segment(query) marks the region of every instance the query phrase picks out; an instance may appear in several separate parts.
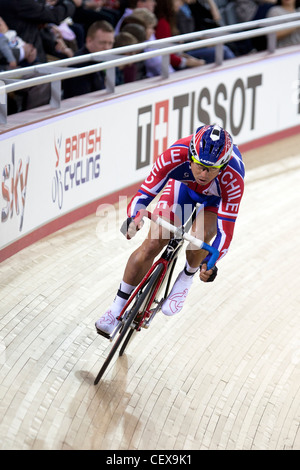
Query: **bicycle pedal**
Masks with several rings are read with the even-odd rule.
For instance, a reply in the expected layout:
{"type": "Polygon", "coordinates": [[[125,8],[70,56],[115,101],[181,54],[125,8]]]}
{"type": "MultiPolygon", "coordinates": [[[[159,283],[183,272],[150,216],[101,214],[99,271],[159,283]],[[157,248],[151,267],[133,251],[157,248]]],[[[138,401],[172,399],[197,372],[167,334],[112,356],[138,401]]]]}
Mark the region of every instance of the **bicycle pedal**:
{"type": "Polygon", "coordinates": [[[107,339],[111,340],[112,339],[111,335],[108,335],[110,334],[104,332],[101,330],[99,330],[96,326],[96,330],[97,334],[98,334],[106,338],[107,339]]]}
{"type": "Polygon", "coordinates": [[[120,321],[116,326],[112,333],[113,334],[109,334],[101,330],[96,327],[96,333],[100,335],[111,341],[113,341],[113,340],[117,333],[120,329],[122,327],[122,323],[120,321]]]}

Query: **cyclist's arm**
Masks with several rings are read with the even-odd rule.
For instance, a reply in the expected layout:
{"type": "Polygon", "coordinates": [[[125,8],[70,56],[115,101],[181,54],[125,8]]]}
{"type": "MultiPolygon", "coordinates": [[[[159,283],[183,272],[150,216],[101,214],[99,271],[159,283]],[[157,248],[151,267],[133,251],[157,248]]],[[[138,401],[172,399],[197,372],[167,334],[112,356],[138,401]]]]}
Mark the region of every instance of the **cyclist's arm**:
{"type": "MultiPolygon", "coordinates": [[[[217,234],[212,244],[220,253],[217,263],[228,252],[233,236],[235,224],[238,214],[244,190],[244,173],[239,171],[238,166],[235,168],[229,168],[225,170],[220,179],[221,189],[221,193],[222,195],[218,211],[217,226],[217,234]]],[[[205,260],[207,261],[210,257],[210,254],[205,260]]]]}
{"type": "Polygon", "coordinates": [[[139,210],[146,208],[165,186],[176,170],[178,166],[186,161],[186,155],[185,150],[177,147],[171,147],[158,157],[152,168],[150,173],[141,185],[138,191],[129,203],[127,210],[128,217],[135,217],[139,210]]]}

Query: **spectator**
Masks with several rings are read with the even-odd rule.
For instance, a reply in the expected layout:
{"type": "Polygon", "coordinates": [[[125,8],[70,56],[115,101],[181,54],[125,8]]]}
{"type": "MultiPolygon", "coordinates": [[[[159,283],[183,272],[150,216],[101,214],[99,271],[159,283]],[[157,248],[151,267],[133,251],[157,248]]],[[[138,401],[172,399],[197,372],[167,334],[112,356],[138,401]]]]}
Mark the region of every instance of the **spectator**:
{"type": "MultiPolygon", "coordinates": [[[[30,44],[25,43],[17,34],[16,31],[9,29],[5,21],[0,17],[0,51],[2,54],[3,58],[5,58],[9,68],[12,69],[17,67],[17,65],[22,66],[30,65],[35,61],[37,52],[35,48],[30,44]]],[[[2,59],[0,56],[0,60],[2,63],[2,59]]],[[[4,69],[7,67],[3,67],[4,69]]]]}
{"type": "MultiPolygon", "coordinates": [[[[177,35],[179,32],[176,26],[176,14],[175,9],[173,4],[173,0],[157,0],[155,11],[156,16],[158,21],[156,26],[155,33],[156,38],[160,39],[177,35]]],[[[172,67],[176,70],[193,67],[199,66],[205,64],[204,60],[200,59],[194,57],[188,53],[180,55],[176,54],[170,54],[170,60],[172,67]]]]}
{"type": "MultiPolygon", "coordinates": [[[[296,27],[288,30],[278,31],[277,34],[277,45],[279,48],[294,45],[300,45],[300,27],[296,27]]],[[[279,0],[277,6],[273,6],[268,12],[267,16],[269,18],[292,13],[300,12],[300,8],[296,0],[279,0]]]]}
{"type": "Polygon", "coordinates": [[[61,29],[57,25],[53,24],[48,24],[43,27],[41,31],[41,35],[43,43],[44,50],[47,56],[47,61],[49,61],[73,57],[77,49],[77,42],[65,41],[62,35],[61,29]]]}
{"type": "MultiPolygon", "coordinates": [[[[145,25],[137,23],[133,22],[129,22],[124,25],[122,23],[122,26],[120,32],[128,32],[136,37],[138,43],[141,43],[146,41],[146,30],[145,25]]],[[[126,18],[131,18],[131,15],[128,17],[126,18]]]]}
{"type": "Polygon", "coordinates": [[[9,29],[15,30],[20,37],[27,43],[31,44],[37,49],[37,60],[40,62],[46,62],[47,60],[42,41],[40,29],[41,24],[49,23],[60,24],[65,18],[73,16],[78,5],[81,4],[82,0],[59,0],[52,6],[43,2],[38,2],[34,0],[22,0],[21,2],[17,0],[1,0],[0,5],[0,14],[8,25],[9,29]]]}
{"type": "MultiPolygon", "coordinates": [[[[276,4],[276,0],[235,0],[235,9],[237,18],[239,22],[253,21],[262,19],[266,17],[269,9],[276,4]]],[[[254,38],[239,42],[237,47],[244,48],[242,51],[244,54],[259,51],[266,49],[266,37],[263,35],[254,38]]]]}
{"type": "MultiPolygon", "coordinates": [[[[154,13],[149,10],[150,9],[144,8],[136,8],[131,15],[124,20],[124,23],[127,23],[127,20],[132,19],[139,21],[144,27],[145,29],[146,41],[152,40],[156,40],[155,34],[155,30],[157,23],[157,19],[154,13]]],[[[123,28],[123,23],[122,26],[123,28]]]]}
{"type": "MultiPolygon", "coordinates": [[[[155,28],[157,24],[157,18],[153,12],[146,8],[136,8],[130,16],[126,17],[124,21],[126,22],[127,19],[133,17],[137,18],[143,25],[144,23],[146,38],[146,43],[153,40],[156,40],[155,33],[155,28]]],[[[162,56],[158,56],[145,60],[145,74],[147,78],[160,75],[162,71],[162,56]]],[[[169,73],[173,73],[175,71],[171,65],[169,65],[169,73]]],[[[154,48],[150,48],[145,45],[145,52],[148,51],[154,50],[154,48]]]]}
{"type": "Polygon", "coordinates": [[[17,62],[12,50],[9,44],[7,39],[3,33],[0,33],[0,70],[2,71],[6,69],[6,65],[8,69],[13,69],[17,67],[17,62]],[[2,64],[3,61],[3,66],[2,64]]]}
{"type": "Polygon", "coordinates": [[[153,13],[156,5],[156,0],[130,0],[126,3],[128,3],[128,7],[126,7],[124,12],[122,16],[118,22],[115,28],[115,34],[116,34],[120,31],[121,25],[123,21],[127,16],[131,15],[136,8],[145,8],[149,10],[149,11],[153,13]]]}
{"type": "MultiPolygon", "coordinates": [[[[127,16],[123,19],[121,24],[120,27],[120,31],[124,29],[124,27],[128,25],[128,24],[132,25],[133,24],[140,26],[142,26],[145,31],[145,24],[143,19],[141,19],[136,15],[134,15],[134,12],[139,9],[135,9],[134,11],[133,9],[133,13],[127,16]]],[[[144,9],[142,10],[148,11],[150,11],[146,9],[144,9]]]]}
{"type": "MultiPolygon", "coordinates": [[[[79,56],[98,52],[106,50],[112,49],[114,44],[114,29],[112,25],[106,21],[102,20],[92,24],[88,30],[84,47],[78,50],[75,54],[75,56],[79,56]]],[[[63,92],[64,98],[68,98],[104,89],[105,87],[105,74],[102,70],[91,74],[80,76],[65,80],[63,83],[63,92]]],[[[83,63],[77,64],[77,67],[84,67],[98,63],[92,60],[83,63]]]]}
{"type": "MultiPolygon", "coordinates": [[[[133,82],[139,79],[138,74],[138,69],[136,63],[126,65],[117,67],[116,70],[116,85],[120,85],[126,83],[133,82]]],[[[120,31],[115,37],[114,49],[115,48],[126,46],[133,45],[138,43],[137,38],[129,32],[120,31]]],[[[131,55],[135,53],[132,52],[125,55],[131,55]]]]}
{"type": "Polygon", "coordinates": [[[269,9],[276,4],[276,0],[235,0],[235,9],[237,17],[239,22],[243,22],[252,21],[265,18],[269,9]]]}
{"type": "MultiPolygon", "coordinates": [[[[117,48],[132,45],[137,44],[137,39],[135,36],[128,32],[120,32],[115,36],[114,43],[114,48],[117,48]]],[[[128,55],[131,55],[131,53],[128,53],[128,55]]]]}
{"type": "Polygon", "coordinates": [[[176,13],[176,25],[180,34],[184,34],[196,31],[195,26],[195,22],[190,5],[194,0],[178,0],[177,5],[175,1],[174,5],[176,13]]]}
{"type": "Polygon", "coordinates": [[[94,22],[104,20],[109,22],[114,28],[120,16],[119,10],[111,7],[110,3],[105,0],[83,0],[81,7],[76,10],[74,17],[74,22],[82,24],[86,33],[88,29],[94,22]]]}
{"type": "MultiPolygon", "coordinates": [[[[120,32],[128,32],[133,35],[134,35],[138,43],[143,43],[147,41],[147,22],[144,21],[144,16],[139,17],[139,14],[133,14],[126,17],[122,23],[120,32]]],[[[145,61],[140,61],[142,62],[137,62],[133,64],[136,69],[136,81],[141,79],[146,78],[147,74],[146,73],[146,66],[145,61]]],[[[140,10],[144,10],[146,17],[148,13],[149,14],[154,16],[149,10],[145,9],[135,9],[134,12],[138,12],[140,10]]]]}
{"type": "Polygon", "coordinates": [[[195,30],[198,31],[215,28],[221,26],[221,15],[219,10],[214,0],[191,0],[187,2],[191,11],[195,24],[195,30]]]}
{"type": "MultiPolygon", "coordinates": [[[[189,5],[191,2],[191,0],[174,0],[174,8],[176,12],[176,25],[178,30],[180,34],[190,33],[195,31],[195,23],[193,15],[189,5]]],[[[205,60],[206,63],[211,63],[215,62],[215,47],[206,47],[194,50],[190,50],[189,54],[197,58],[205,60]]],[[[223,45],[223,54],[224,60],[232,59],[236,56],[227,45],[223,45]]],[[[215,5],[214,13],[216,19],[219,18],[217,11],[219,11],[215,5]]]]}
{"type": "MultiPolygon", "coordinates": [[[[3,36],[0,41],[3,42],[8,46],[10,51],[8,56],[11,58],[12,53],[14,58],[13,60],[14,64],[9,63],[9,68],[14,68],[18,65],[22,67],[33,64],[36,59],[37,50],[32,46],[34,45],[25,43],[17,34],[17,32],[11,29],[9,29],[3,18],[0,17],[0,32],[3,36]]],[[[11,62],[10,60],[6,61],[11,62]]]]}

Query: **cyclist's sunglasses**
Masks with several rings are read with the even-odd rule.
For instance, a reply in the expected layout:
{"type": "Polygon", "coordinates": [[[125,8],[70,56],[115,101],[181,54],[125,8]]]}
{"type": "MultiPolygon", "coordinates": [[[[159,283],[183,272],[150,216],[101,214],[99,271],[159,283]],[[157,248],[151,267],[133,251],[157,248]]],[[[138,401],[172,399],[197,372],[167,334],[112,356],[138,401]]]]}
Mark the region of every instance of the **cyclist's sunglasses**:
{"type": "Polygon", "coordinates": [[[220,169],[224,167],[224,163],[223,165],[212,166],[208,166],[201,163],[191,154],[193,153],[190,153],[190,157],[192,161],[200,166],[204,167],[208,169],[220,169]]]}

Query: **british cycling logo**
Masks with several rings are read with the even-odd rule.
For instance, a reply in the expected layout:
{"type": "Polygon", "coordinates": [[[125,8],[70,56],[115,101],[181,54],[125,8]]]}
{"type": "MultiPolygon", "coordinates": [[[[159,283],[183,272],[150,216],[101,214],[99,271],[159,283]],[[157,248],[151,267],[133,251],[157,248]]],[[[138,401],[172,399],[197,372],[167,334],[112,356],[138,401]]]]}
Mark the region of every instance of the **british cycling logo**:
{"type": "Polygon", "coordinates": [[[2,193],[2,198],[5,203],[5,205],[1,207],[1,222],[6,222],[16,216],[20,218],[19,231],[21,231],[23,227],[25,206],[29,166],[30,158],[25,159],[19,158],[18,163],[15,153],[15,144],[12,144],[12,148],[10,160],[10,163],[5,164],[2,170],[2,183],[1,187],[2,193]]]}
{"type": "Polygon", "coordinates": [[[65,193],[75,190],[93,180],[99,178],[100,174],[100,161],[101,139],[101,127],[65,137],[61,133],[54,141],[54,147],[56,159],[55,168],[55,173],[52,182],[52,202],[58,204],[59,209],[62,209],[65,193]]]}

